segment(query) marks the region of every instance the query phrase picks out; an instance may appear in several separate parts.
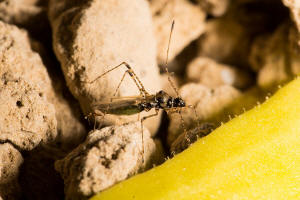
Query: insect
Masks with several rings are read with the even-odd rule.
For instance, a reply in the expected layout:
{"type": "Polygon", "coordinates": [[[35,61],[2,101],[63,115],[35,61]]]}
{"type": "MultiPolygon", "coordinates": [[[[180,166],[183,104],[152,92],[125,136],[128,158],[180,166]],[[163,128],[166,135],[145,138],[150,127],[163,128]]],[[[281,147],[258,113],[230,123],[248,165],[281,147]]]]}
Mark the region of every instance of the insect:
{"type": "MultiPolygon", "coordinates": [[[[149,94],[144,87],[142,83],[136,74],[131,67],[127,62],[123,62],[118,65],[110,69],[102,74],[92,81],[86,83],[93,83],[110,72],[117,69],[122,66],[125,66],[127,69],[123,75],[120,82],[117,87],[113,95],[115,97],[120,86],[124,79],[126,74],[130,76],[139,90],[141,95],[132,97],[111,98],[111,102],[102,103],[98,103],[91,105],[92,111],[89,115],[98,116],[104,116],[105,114],[124,115],[130,115],[137,114],[143,111],[147,112],[153,109],[155,110],[155,114],[153,114],[143,117],[141,120],[142,132],[143,130],[143,121],[151,117],[158,116],[159,110],[163,110],[169,113],[175,112],[180,114],[180,108],[187,107],[185,101],[180,97],[178,92],[170,78],[168,70],[166,69],[168,75],[168,79],[176,93],[178,97],[172,97],[162,90],[154,94],[149,94]]],[[[166,65],[167,65],[168,55],[171,38],[174,27],[174,20],[172,23],[168,46],[167,53],[166,65]]],[[[144,146],[143,131],[142,133],[142,147],[143,163],[144,161],[144,146]]],[[[182,125],[185,132],[186,131],[182,117],[182,125]]]]}
{"type": "MultiPolygon", "coordinates": [[[[159,110],[163,110],[167,112],[180,112],[178,108],[186,107],[186,104],[184,100],[178,96],[179,97],[172,97],[162,90],[161,90],[155,94],[149,94],[128,63],[124,62],[116,66],[96,78],[100,78],[111,71],[116,69],[124,64],[127,68],[127,70],[124,74],[114,94],[114,97],[124,78],[127,72],[134,81],[140,92],[140,96],[126,97],[119,98],[113,101],[114,98],[111,99],[111,102],[105,103],[96,103],[91,106],[93,111],[92,115],[100,116],[104,116],[105,114],[124,115],[130,115],[137,114],[143,111],[147,112],[153,109],[155,110],[155,114],[153,114],[143,117],[141,120],[142,132],[143,130],[143,121],[151,117],[158,116],[159,110]]],[[[144,147],[143,132],[142,134],[142,141],[143,145],[142,150],[142,155],[144,155],[144,147]]]]}

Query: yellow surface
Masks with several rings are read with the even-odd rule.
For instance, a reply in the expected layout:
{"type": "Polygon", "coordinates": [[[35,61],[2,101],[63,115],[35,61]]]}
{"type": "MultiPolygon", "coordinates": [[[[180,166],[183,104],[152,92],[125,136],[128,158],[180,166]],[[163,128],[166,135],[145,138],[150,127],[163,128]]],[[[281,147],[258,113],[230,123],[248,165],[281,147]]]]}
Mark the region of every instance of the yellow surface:
{"type": "Polygon", "coordinates": [[[272,97],[263,104],[239,116],[217,129],[208,136],[198,140],[194,145],[160,166],[122,182],[108,189],[93,197],[92,200],[127,200],[131,199],[156,200],[206,199],[296,199],[300,199],[300,79],[298,78],[281,89],[272,97]]]}

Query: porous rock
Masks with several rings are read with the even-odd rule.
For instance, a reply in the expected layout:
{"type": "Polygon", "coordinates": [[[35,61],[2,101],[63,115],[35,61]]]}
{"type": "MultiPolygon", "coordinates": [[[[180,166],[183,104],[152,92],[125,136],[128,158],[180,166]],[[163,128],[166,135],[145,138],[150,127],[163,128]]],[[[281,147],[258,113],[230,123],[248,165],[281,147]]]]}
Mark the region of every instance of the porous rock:
{"type": "Polygon", "coordinates": [[[158,56],[157,56],[159,64],[164,64],[166,59],[167,50],[169,38],[170,38],[171,26],[173,20],[175,21],[175,25],[172,36],[170,49],[169,50],[169,60],[171,60],[183,50],[187,46],[194,40],[202,34],[204,30],[206,13],[198,6],[191,3],[187,0],[178,0],[166,1],[162,3],[160,0],[150,0],[150,6],[152,10],[153,20],[155,31],[156,38],[158,42],[158,56]]]}
{"type": "Polygon", "coordinates": [[[50,103],[54,104],[56,112],[55,113],[57,120],[58,136],[57,140],[64,146],[72,146],[69,144],[78,144],[86,133],[82,124],[79,120],[80,113],[76,109],[76,103],[74,100],[70,101],[70,98],[66,98],[68,92],[64,91],[62,80],[54,80],[54,84],[50,79],[46,68],[40,56],[36,51],[42,54],[45,54],[41,44],[31,39],[26,31],[18,28],[15,26],[0,22],[0,56],[1,60],[0,67],[0,77],[4,80],[16,80],[21,77],[23,79],[38,90],[40,96],[45,96],[50,103]]]}
{"type": "Polygon", "coordinates": [[[1,96],[0,97],[0,142],[10,142],[22,150],[30,150],[37,146],[42,141],[46,143],[47,142],[54,139],[56,135],[56,128],[57,122],[55,116],[55,111],[53,105],[48,102],[45,97],[41,95],[41,91],[20,78],[18,79],[14,79],[7,73],[1,76],[0,89],[1,96]]]}
{"type": "Polygon", "coordinates": [[[145,128],[143,132],[144,147],[145,151],[143,156],[142,151],[142,140],[141,123],[131,123],[120,126],[112,126],[104,128],[100,130],[95,130],[90,132],[85,142],[80,145],[62,160],[60,160],[55,163],[55,167],[61,174],[64,180],[66,199],[84,199],[98,192],[145,169],[150,167],[152,164],[153,153],[154,155],[156,150],[155,144],[151,138],[149,133],[145,128]],[[144,157],[145,161],[143,164],[143,158],[144,157]]]}
{"type": "Polygon", "coordinates": [[[46,9],[47,11],[48,0],[4,0],[0,2],[0,20],[10,24],[14,24],[20,27],[26,28],[31,34],[40,39],[45,39],[40,36],[45,36],[49,31],[49,22],[48,24],[46,9]]]}
{"type": "Polygon", "coordinates": [[[197,82],[212,88],[217,87],[223,85],[231,85],[238,88],[244,88],[248,86],[250,82],[250,77],[243,71],[231,66],[215,62],[215,61],[209,58],[203,57],[198,57],[193,60],[189,64],[187,68],[187,77],[189,81],[197,82]]]}
{"type": "MultiPolygon", "coordinates": [[[[156,48],[153,30],[152,29],[151,14],[147,1],[143,0],[128,0],[120,1],[114,0],[100,1],[96,0],[80,1],[66,1],[51,0],[49,8],[49,16],[53,30],[53,45],[55,53],[61,64],[67,84],[72,93],[79,101],[83,112],[87,115],[93,111],[90,105],[99,102],[109,102],[121,80],[122,76],[127,69],[124,65],[117,69],[96,80],[97,77],[113,67],[123,62],[128,62],[143,84],[149,93],[156,93],[160,88],[159,76],[156,61],[156,48]]],[[[121,85],[117,92],[117,96],[126,96],[139,95],[140,92],[132,79],[127,75],[121,85]]],[[[116,124],[120,124],[137,119],[137,115],[131,116],[114,116],[108,117],[102,117],[98,118],[103,125],[116,124]]],[[[154,133],[157,128],[159,118],[155,117],[145,121],[145,125],[154,133]]]]}
{"type": "Polygon", "coordinates": [[[2,198],[1,197],[6,200],[10,200],[19,199],[20,197],[20,187],[18,182],[19,168],[22,163],[23,163],[23,159],[22,156],[18,150],[14,148],[12,144],[6,143],[1,143],[0,146],[0,199],[2,198]]]}
{"type": "Polygon", "coordinates": [[[258,71],[258,75],[257,82],[260,87],[267,89],[275,86],[293,78],[296,75],[300,73],[300,55],[299,57],[300,48],[298,45],[298,34],[296,29],[292,23],[288,21],[279,26],[277,30],[273,34],[263,35],[256,38],[251,49],[251,53],[249,57],[249,62],[254,70],[258,71]]]}
{"type": "Polygon", "coordinates": [[[216,116],[236,99],[241,96],[241,93],[236,89],[231,86],[227,85],[223,85],[213,89],[210,88],[201,84],[190,83],[185,85],[180,88],[180,93],[181,97],[185,100],[186,104],[194,107],[196,109],[190,108],[182,108],[181,115],[183,119],[183,123],[179,114],[170,114],[170,125],[168,131],[168,144],[171,145],[172,143],[183,131],[182,122],[187,130],[199,125],[199,123],[209,120],[209,122],[215,123],[214,119],[221,120],[214,116],[216,116]]]}
{"type": "Polygon", "coordinates": [[[5,0],[0,2],[0,19],[5,22],[14,24],[23,25],[27,23],[33,17],[39,14],[43,11],[43,7],[38,6],[37,3],[41,0],[5,0]]]}
{"type": "Polygon", "coordinates": [[[32,50],[31,45],[31,41],[26,31],[17,27],[13,25],[10,25],[0,21],[0,56],[1,60],[0,75],[2,76],[8,73],[15,78],[21,77],[28,82],[32,83],[41,90],[41,95],[47,95],[51,89],[51,82],[48,76],[47,71],[40,57],[37,53],[32,50]]]}

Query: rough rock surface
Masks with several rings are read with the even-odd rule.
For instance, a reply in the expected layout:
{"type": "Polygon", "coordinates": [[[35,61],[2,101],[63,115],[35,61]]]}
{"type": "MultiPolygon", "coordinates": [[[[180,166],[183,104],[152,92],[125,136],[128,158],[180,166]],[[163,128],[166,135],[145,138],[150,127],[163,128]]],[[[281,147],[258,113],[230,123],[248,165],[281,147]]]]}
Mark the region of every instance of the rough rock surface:
{"type": "MultiPolygon", "coordinates": [[[[152,28],[151,15],[147,1],[141,0],[128,0],[120,1],[114,0],[100,1],[96,0],[82,1],[62,1],[50,0],[49,15],[53,31],[53,46],[56,54],[61,64],[67,84],[72,93],[79,101],[83,112],[87,115],[92,111],[90,105],[99,102],[109,102],[121,80],[122,76],[127,69],[124,65],[117,69],[96,80],[97,77],[113,67],[125,61],[129,63],[149,93],[156,93],[160,88],[159,76],[156,61],[156,49],[154,35],[152,28]],[[66,27],[65,24],[71,24],[66,27]]],[[[127,74],[118,91],[116,96],[126,96],[139,95],[140,93],[133,81],[127,74]]],[[[118,123],[120,124],[137,119],[137,115],[131,116],[115,116],[100,118],[101,123],[105,125],[118,123]]],[[[159,118],[155,117],[146,121],[145,124],[153,134],[157,128],[159,118]]]]}
{"type": "Polygon", "coordinates": [[[30,150],[39,144],[41,141],[46,142],[55,138],[56,134],[56,126],[57,124],[55,116],[55,111],[53,105],[49,103],[43,95],[42,97],[40,90],[32,86],[22,79],[14,79],[7,73],[1,76],[0,87],[0,115],[1,113],[0,122],[0,141],[5,142],[9,141],[22,150],[30,150]]]}
{"type": "Polygon", "coordinates": [[[6,200],[20,199],[20,187],[18,183],[18,179],[19,169],[20,165],[24,162],[22,156],[17,149],[14,148],[12,144],[6,143],[1,143],[0,146],[0,195],[0,199],[2,198],[1,197],[6,200]]]}
{"type": "Polygon", "coordinates": [[[193,4],[186,0],[175,0],[163,2],[157,0],[150,1],[150,6],[152,10],[153,20],[155,31],[156,36],[158,43],[158,60],[159,64],[164,64],[166,59],[167,50],[168,42],[170,37],[171,25],[173,19],[175,22],[175,26],[173,31],[171,44],[169,52],[169,60],[171,60],[177,55],[189,44],[203,33],[205,25],[204,19],[205,21],[206,13],[198,6],[193,4]]]}
{"type": "MultiPolygon", "coordinates": [[[[205,122],[207,119],[211,122],[215,122],[214,117],[233,102],[236,99],[241,96],[241,93],[236,89],[229,85],[225,85],[212,89],[205,86],[201,84],[190,83],[185,85],[180,88],[180,94],[182,98],[186,101],[186,105],[191,105],[195,107],[195,109],[191,108],[183,108],[181,114],[184,121],[184,125],[187,130],[194,127],[198,125],[198,122],[205,122]]],[[[179,114],[170,114],[170,124],[168,134],[168,144],[171,145],[174,140],[183,132],[181,118],[179,114]]]]}
{"type": "Polygon", "coordinates": [[[45,35],[48,35],[49,31],[49,24],[47,18],[47,11],[46,13],[48,2],[50,0],[4,0],[0,2],[0,20],[10,24],[14,24],[20,27],[25,28],[34,36],[44,41],[46,41],[45,35]]]}
{"type": "Polygon", "coordinates": [[[283,4],[289,8],[292,16],[292,18],[294,21],[297,27],[298,32],[300,32],[300,1],[298,0],[282,0],[283,4]]]}
{"type": "Polygon", "coordinates": [[[142,156],[142,140],[141,123],[132,123],[121,126],[112,126],[104,128],[100,130],[95,130],[90,132],[85,142],[80,145],[62,160],[56,162],[55,167],[61,174],[65,183],[65,189],[66,199],[71,199],[73,200],[86,198],[102,190],[143,170],[152,166],[156,149],[155,144],[151,138],[149,132],[144,128],[144,146],[145,152],[142,156]],[[143,163],[143,155],[145,159],[145,163],[143,163]]]}
{"type": "Polygon", "coordinates": [[[65,146],[71,146],[68,144],[77,143],[82,139],[86,132],[83,126],[79,120],[79,116],[78,111],[71,106],[77,104],[73,102],[69,103],[70,98],[66,98],[66,92],[62,90],[62,86],[60,85],[62,81],[54,80],[54,87],[53,87],[46,68],[43,63],[41,57],[35,51],[42,52],[42,46],[37,42],[31,40],[28,35],[27,32],[14,26],[0,22],[0,56],[1,60],[0,67],[0,76],[3,80],[10,79],[14,80],[20,77],[30,84],[37,88],[39,91],[39,95],[44,96],[55,106],[58,132],[58,142],[65,146]]]}
{"type": "Polygon", "coordinates": [[[203,10],[204,10],[208,13],[212,15],[217,17],[223,15],[225,13],[229,6],[230,2],[230,0],[197,0],[203,10]]]}
{"type": "Polygon", "coordinates": [[[217,87],[223,85],[230,85],[234,86],[238,88],[244,88],[248,86],[250,82],[250,77],[243,71],[228,65],[218,63],[213,60],[209,58],[203,57],[197,57],[188,65],[187,70],[187,77],[190,81],[197,82],[212,88],[217,87]]]}
{"type": "Polygon", "coordinates": [[[256,38],[253,44],[249,58],[249,62],[254,70],[258,71],[258,75],[257,82],[260,87],[265,88],[269,88],[275,86],[293,78],[296,75],[300,73],[300,55],[299,57],[300,48],[298,45],[298,34],[296,29],[291,22],[286,22],[279,26],[277,30],[273,34],[258,36],[260,37],[256,38]]]}
{"type": "Polygon", "coordinates": [[[48,94],[51,90],[51,82],[48,76],[47,71],[40,57],[37,53],[32,50],[31,46],[31,42],[29,37],[26,31],[18,28],[16,26],[7,24],[0,21],[0,54],[1,62],[0,75],[2,76],[9,72],[13,71],[12,75],[17,78],[21,77],[28,82],[40,88],[42,95],[48,96],[48,94]]]}
{"type": "Polygon", "coordinates": [[[5,22],[15,24],[22,25],[26,24],[35,17],[40,14],[44,10],[43,7],[36,5],[42,0],[5,0],[0,2],[0,19],[5,22]]]}

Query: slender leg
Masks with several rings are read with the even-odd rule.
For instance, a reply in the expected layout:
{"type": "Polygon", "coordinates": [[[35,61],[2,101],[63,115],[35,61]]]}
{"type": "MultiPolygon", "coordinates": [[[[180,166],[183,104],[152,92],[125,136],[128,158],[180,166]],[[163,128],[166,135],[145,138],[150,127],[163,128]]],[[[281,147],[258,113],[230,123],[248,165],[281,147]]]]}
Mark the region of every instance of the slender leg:
{"type": "Polygon", "coordinates": [[[200,127],[199,117],[195,106],[187,106],[193,109],[194,111],[195,116],[196,118],[197,126],[200,127]]]}
{"type": "Polygon", "coordinates": [[[167,68],[165,68],[168,78],[168,80],[171,86],[175,92],[178,98],[180,96],[178,90],[175,86],[175,85],[171,79],[171,76],[167,68]]]}
{"type": "Polygon", "coordinates": [[[181,125],[183,129],[185,135],[187,135],[187,131],[184,120],[181,113],[181,108],[172,108],[168,110],[167,111],[168,114],[177,113],[179,114],[181,122],[181,125]]]}
{"type": "Polygon", "coordinates": [[[138,117],[137,121],[140,121],[140,113],[138,113],[138,117]]]}
{"type": "Polygon", "coordinates": [[[142,91],[146,94],[144,95],[149,95],[149,94],[145,89],[142,83],[139,79],[135,72],[133,70],[130,66],[130,65],[125,62],[122,63],[127,67],[129,72],[128,72],[131,77],[134,77],[134,79],[137,85],[137,81],[141,87],[142,91]]]}
{"type": "Polygon", "coordinates": [[[86,118],[90,124],[89,118],[90,120],[91,116],[94,120],[94,123],[93,130],[97,129],[96,128],[96,116],[103,116],[104,118],[105,113],[102,112],[98,110],[94,110],[94,111],[85,116],[85,120],[86,118]]]}
{"type": "Polygon", "coordinates": [[[83,81],[86,83],[92,84],[93,83],[105,75],[114,70],[118,68],[125,63],[122,63],[124,62],[121,63],[118,65],[110,69],[99,76],[97,77],[92,81],[83,81]]]}
{"type": "MultiPolygon", "coordinates": [[[[118,65],[110,69],[99,76],[92,81],[85,81],[85,83],[89,83],[90,84],[94,83],[94,82],[110,72],[118,68],[123,65],[125,65],[126,66],[128,70],[124,73],[120,82],[117,87],[115,93],[114,91],[113,97],[116,95],[118,90],[119,90],[120,86],[123,81],[125,77],[126,73],[128,73],[138,88],[140,92],[141,96],[143,96],[145,99],[148,94],[149,96],[149,94],[145,89],[143,85],[133,70],[128,63],[124,62],[123,62],[118,65]]],[[[101,114],[103,120],[105,115],[107,114],[107,110],[109,109],[109,106],[105,112],[101,114]]],[[[95,114],[96,115],[92,114],[94,116],[99,114],[95,113],[95,114]]],[[[95,123],[94,125],[94,130],[95,128],[95,123]]],[[[96,124],[96,120],[95,118],[95,122],[96,124]]]]}
{"type": "Polygon", "coordinates": [[[145,154],[144,145],[144,139],[143,126],[143,122],[147,119],[158,115],[158,111],[160,110],[156,109],[155,110],[155,114],[153,114],[146,116],[141,119],[141,123],[142,135],[142,161],[143,165],[145,161],[144,155],[145,157],[144,152],[145,154]]]}
{"type": "MultiPolygon", "coordinates": [[[[126,74],[128,73],[130,76],[130,70],[127,70],[123,75],[120,82],[119,83],[113,95],[113,97],[115,97],[117,93],[117,91],[118,91],[120,87],[122,82],[123,82],[124,79],[126,74]]],[[[134,81],[138,88],[140,92],[140,95],[144,97],[145,97],[145,94],[143,90],[140,86],[141,85],[137,84],[136,79],[135,81],[134,77],[131,76],[131,77],[134,81]]],[[[112,99],[111,100],[112,102],[112,99]]]]}
{"type": "Polygon", "coordinates": [[[181,125],[184,131],[185,137],[187,134],[187,130],[186,129],[184,120],[181,113],[181,108],[178,113],[180,115],[181,121],[181,125]]]}
{"type": "Polygon", "coordinates": [[[128,63],[124,62],[123,62],[118,65],[110,69],[94,79],[93,81],[85,81],[85,83],[89,83],[90,84],[94,83],[94,82],[110,72],[118,68],[123,65],[125,65],[126,66],[128,70],[126,71],[130,76],[133,80],[140,91],[140,92],[144,94],[143,96],[149,95],[149,94],[144,87],[142,83],[139,79],[136,74],[133,70],[128,63]]]}
{"type": "MultiPolygon", "coordinates": [[[[90,114],[87,114],[84,118],[88,120],[88,124],[91,125],[91,123],[90,118],[95,114],[92,113],[88,113],[90,114]]],[[[94,120],[94,124],[93,130],[95,130],[96,125],[96,121],[94,120]]],[[[94,117],[93,117],[93,119],[96,119],[94,117]]]]}

